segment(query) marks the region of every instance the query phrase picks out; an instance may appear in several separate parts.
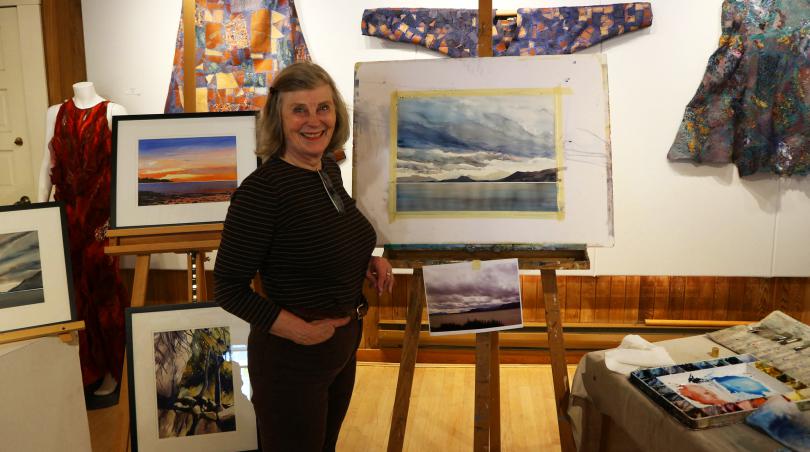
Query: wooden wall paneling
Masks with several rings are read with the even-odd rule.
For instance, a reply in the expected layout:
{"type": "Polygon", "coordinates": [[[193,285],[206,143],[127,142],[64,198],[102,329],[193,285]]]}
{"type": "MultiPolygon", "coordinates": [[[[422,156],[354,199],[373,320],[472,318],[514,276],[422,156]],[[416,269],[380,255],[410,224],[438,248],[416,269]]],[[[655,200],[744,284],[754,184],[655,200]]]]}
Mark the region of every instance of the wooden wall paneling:
{"type": "Polygon", "coordinates": [[[639,318],[640,298],[640,276],[627,276],[625,282],[625,292],[624,323],[634,323],[643,322],[643,318],[639,318]]]}
{"type": "Polygon", "coordinates": [[[523,305],[523,322],[539,322],[539,313],[540,309],[539,300],[540,277],[536,275],[522,275],[520,279],[521,283],[521,293],[523,305]]]}
{"type": "Polygon", "coordinates": [[[790,283],[789,278],[777,278],[774,282],[772,289],[773,306],[775,310],[779,310],[789,315],[790,315],[790,310],[789,301],[790,283]]]}
{"type": "Polygon", "coordinates": [[[539,274],[537,277],[538,282],[537,289],[536,298],[534,302],[535,310],[536,314],[534,315],[538,322],[546,322],[546,316],[545,303],[543,293],[544,287],[542,278],[539,274]]]}
{"type": "Polygon", "coordinates": [[[385,297],[380,299],[379,316],[381,320],[393,320],[393,303],[397,300],[402,300],[405,293],[405,289],[409,282],[406,275],[397,274],[395,277],[395,284],[393,288],[391,297],[385,297]]]}
{"type": "Polygon", "coordinates": [[[713,277],[697,277],[698,295],[698,304],[697,319],[702,320],[709,320],[713,319],[713,315],[712,311],[714,302],[716,283],[716,279],[713,277]]]}
{"type": "Polygon", "coordinates": [[[595,307],[596,277],[583,276],[581,280],[580,297],[580,322],[585,323],[595,322],[595,307]]]}
{"type": "Polygon", "coordinates": [[[689,277],[685,277],[683,309],[683,319],[690,319],[695,320],[699,319],[699,312],[700,308],[699,303],[699,282],[698,277],[691,276],[689,277]]]}
{"type": "Polygon", "coordinates": [[[670,278],[665,276],[661,276],[657,277],[654,277],[654,283],[655,287],[654,294],[654,306],[653,310],[654,314],[653,318],[658,319],[669,319],[670,285],[670,278]]]}
{"type": "Polygon", "coordinates": [[[804,298],[801,302],[801,308],[796,311],[801,311],[802,315],[799,320],[805,323],[810,324],[810,278],[801,278],[804,279],[804,298]]]}
{"type": "Polygon", "coordinates": [[[565,312],[567,308],[567,287],[568,277],[564,276],[557,275],[556,279],[557,289],[557,297],[559,305],[560,311],[560,321],[562,322],[564,318],[565,312]]]}
{"type": "Polygon", "coordinates": [[[605,323],[609,322],[610,314],[610,301],[611,281],[611,277],[607,276],[596,276],[595,307],[594,321],[600,323],[605,323]]]}
{"type": "Polygon", "coordinates": [[[768,278],[748,278],[746,286],[746,318],[751,319],[761,319],[771,312],[772,300],[772,292],[768,278]]]}
{"type": "Polygon", "coordinates": [[[728,315],[728,320],[752,320],[754,317],[749,316],[745,309],[746,303],[747,278],[739,277],[731,277],[729,280],[729,286],[728,315]]]}
{"type": "Polygon", "coordinates": [[[788,281],[788,291],[786,295],[787,299],[786,303],[785,303],[787,311],[791,316],[797,319],[801,319],[802,315],[807,311],[808,307],[803,305],[804,293],[807,292],[810,294],[810,278],[796,278],[786,278],[788,281]]]}
{"type": "Polygon", "coordinates": [[[564,323],[579,323],[581,318],[581,298],[582,276],[566,276],[566,308],[563,320],[564,323]]]}
{"type": "MultiPolygon", "coordinates": [[[[400,299],[392,301],[393,311],[393,317],[397,319],[405,319],[407,316],[407,304],[410,299],[412,291],[412,287],[411,280],[413,276],[409,274],[407,283],[402,285],[403,295],[400,299]]],[[[424,319],[425,310],[427,312],[426,306],[422,306],[422,319],[424,319]]]]}
{"type": "MultiPolygon", "coordinates": [[[[212,269],[205,271],[205,279],[206,293],[208,297],[208,301],[214,301],[214,278],[212,269]]],[[[199,300],[202,301],[204,300],[199,300]]]]}
{"type": "MultiPolygon", "coordinates": [[[[665,319],[728,320],[757,321],[776,308],[803,322],[810,320],[810,277],[788,278],[639,276],[558,276],[558,301],[564,305],[564,323],[598,323],[631,324],[648,319],[665,319]]],[[[151,270],[146,292],[146,303],[151,305],[187,302],[186,272],[182,270],[151,270]]],[[[397,274],[394,294],[378,297],[372,288],[364,287],[368,300],[378,309],[374,319],[369,322],[405,320],[411,275],[397,274]]],[[[542,300],[542,282],[539,276],[524,274],[521,278],[521,290],[524,306],[524,322],[543,323],[545,318],[542,300]]],[[[133,269],[121,269],[121,277],[126,289],[132,291],[133,269]]],[[[214,282],[213,274],[208,270],[206,280],[209,295],[213,294],[214,282]]]]}
{"type": "Polygon", "coordinates": [[[774,285],[774,300],[773,309],[781,311],[799,320],[803,313],[802,305],[805,289],[808,285],[810,278],[792,277],[787,277],[783,278],[775,278],[774,285]]]}
{"type": "Polygon", "coordinates": [[[656,277],[650,276],[641,276],[639,283],[639,311],[638,313],[639,321],[643,322],[646,319],[655,319],[655,301],[656,277]]]}
{"type": "Polygon", "coordinates": [[[670,278],[670,296],[668,313],[668,317],[665,318],[676,320],[677,319],[684,319],[685,311],[685,295],[686,277],[674,276],[670,278]]]}
{"type": "Polygon", "coordinates": [[[363,328],[360,348],[379,348],[379,308],[383,298],[388,298],[392,297],[385,290],[382,295],[378,295],[375,287],[364,281],[363,288],[363,293],[369,305],[365,318],[363,320],[363,328]]]}
{"type": "Polygon", "coordinates": [[[729,320],[729,315],[728,310],[730,286],[728,277],[717,277],[715,280],[715,287],[712,305],[711,316],[711,320],[729,320]]]}
{"type": "Polygon", "coordinates": [[[43,39],[45,55],[48,96],[50,105],[58,104],[73,96],[72,85],[77,82],[87,80],[81,4],[81,0],[42,0],[43,39]]]}
{"type": "Polygon", "coordinates": [[[609,306],[608,321],[611,323],[624,323],[624,309],[626,293],[626,277],[622,276],[609,276],[610,284],[609,306]]]}

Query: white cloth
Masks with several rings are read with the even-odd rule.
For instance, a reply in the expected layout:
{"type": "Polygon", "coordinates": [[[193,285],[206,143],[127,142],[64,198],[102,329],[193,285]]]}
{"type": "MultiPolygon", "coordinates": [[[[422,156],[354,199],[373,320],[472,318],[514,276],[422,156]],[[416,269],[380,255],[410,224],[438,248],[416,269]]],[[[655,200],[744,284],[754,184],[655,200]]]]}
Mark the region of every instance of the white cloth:
{"type": "Polygon", "coordinates": [[[628,375],[632,372],[640,367],[658,367],[676,364],[667,351],[663,347],[655,345],[637,335],[627,335],[623,339],[618,348],[609,350],[605,354],[605,364],[611,371],[628,375]]]}

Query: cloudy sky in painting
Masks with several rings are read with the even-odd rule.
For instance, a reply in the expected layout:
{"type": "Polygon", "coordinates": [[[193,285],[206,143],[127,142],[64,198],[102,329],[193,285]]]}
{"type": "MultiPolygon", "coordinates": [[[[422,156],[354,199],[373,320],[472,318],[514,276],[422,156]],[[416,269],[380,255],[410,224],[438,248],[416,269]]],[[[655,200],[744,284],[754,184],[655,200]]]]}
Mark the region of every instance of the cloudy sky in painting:
{"type": "Polygon", "coordinates": [[[38,235],[38,231],[21,232],[0,234],[0,293],[9,291],[27,279],[41,272],[41,266],[38,235]]]}
{"type": "Polygon", "coordinates": [[[423,268],[429,314],[443,314],[465,312],[475,308],[492,307],[520,301],[519,281],[517,260],[513,259],[506,260],[482,261],[480,270],[473,270],[470,262],[422,267],[423,268]]]}
{"type": "Polygon", "coordinates": [[[397,138],[397,178],[428,177],[438,180],[467,176],[477,180],[499,179],[518,171],[538,171],[556,166],[554,143],[554,97],[550,95],[516,95],[470,96],[403,97],[398,99],[397,138]]]}

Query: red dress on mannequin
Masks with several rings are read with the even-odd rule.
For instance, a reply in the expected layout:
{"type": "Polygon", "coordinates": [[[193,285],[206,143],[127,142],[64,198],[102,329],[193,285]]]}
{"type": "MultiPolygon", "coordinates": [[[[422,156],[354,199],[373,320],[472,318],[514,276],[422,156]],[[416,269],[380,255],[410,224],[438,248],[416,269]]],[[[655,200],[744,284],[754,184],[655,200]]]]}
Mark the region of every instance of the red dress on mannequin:
{"type": "Polygon", "coordinates": [[[79,109],[71,99],[62,104],[58,112],[53,137],[49,145],[52,155],[51,179],[55,189],[54,199],[65,203],[67,216],[76,306],[80,319],[85,321],[86,329],[80,332],[80,359],[84,386],[102,379],[107,372],[118,380],[121,374],[125,344],[124,323],[124,309],[128,304],[126,292],[119,278],[117,259],[104,254],[105,237],[110,211],[111,135],[107,119],[107,100],[87,109],[79,109]]]}

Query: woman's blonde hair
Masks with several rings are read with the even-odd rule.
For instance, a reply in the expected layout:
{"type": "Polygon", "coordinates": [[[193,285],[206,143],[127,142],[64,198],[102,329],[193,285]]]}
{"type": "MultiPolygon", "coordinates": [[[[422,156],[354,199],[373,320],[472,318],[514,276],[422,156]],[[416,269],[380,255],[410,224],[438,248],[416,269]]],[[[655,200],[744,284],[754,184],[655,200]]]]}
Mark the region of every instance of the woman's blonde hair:
{"type": "Polygon", "coordinates": [[[303,61],[288,66],[276,75],[269,90],[268,98],[258,117],[256,130],[257,144],[256,153],[263,162],[275,155],[283,152],[285,147],[281,109],[281,93],[313,89],[326,84],[331,88],[336,116],[335,128],[331,140],[327,146],[325,152],[332,152],[342,148],[349,137],[348,110],[337,89],[333,80],[325,70],[317,64],[303,61]]]}

